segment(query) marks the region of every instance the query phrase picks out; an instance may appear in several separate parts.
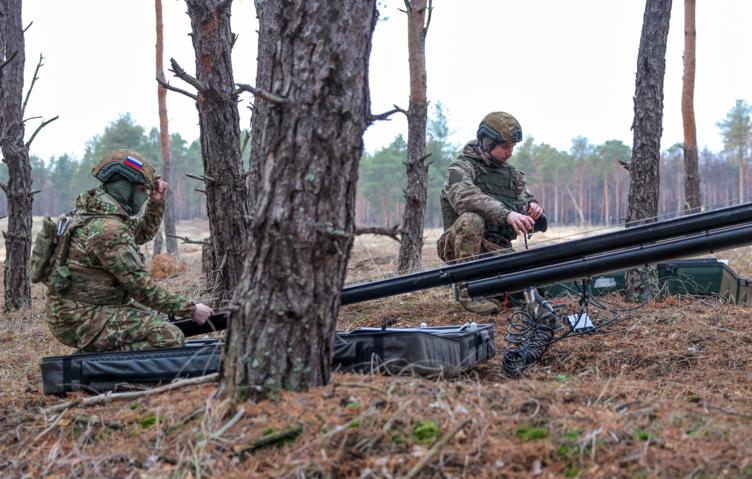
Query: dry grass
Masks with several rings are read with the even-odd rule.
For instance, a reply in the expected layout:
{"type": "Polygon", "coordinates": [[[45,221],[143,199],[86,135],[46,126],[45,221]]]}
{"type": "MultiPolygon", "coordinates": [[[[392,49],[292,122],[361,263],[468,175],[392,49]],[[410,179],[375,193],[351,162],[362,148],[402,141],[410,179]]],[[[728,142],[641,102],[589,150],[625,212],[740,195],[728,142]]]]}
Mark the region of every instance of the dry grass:
{"type": "MultiPolygon", "coordinates": [[[[41,395],[38,361],[43,356],[70,353],[51,338],[44,325],[42,292],[35,288],[32,309],[7,315],[0,324],[2,399],[0,418],[0,474],[12,477],[403,477],[453,428],[465,424],[429,458],[417,477],[752,477],[752,310],[715,301],[672,298],[631,312],[598,334],[558,342],[521,381],[503,377],[499,355],[466,377],[450,381],[335,374],[330,385],[302,393],[284,392],[268,402],[235,406],[215,396],[215,385],[195,386],[139,400],[68,410],[58,417],[40,411],[63,400],[41,395]],[[251,451],[246,446],[278,432],[293,431],[288,441],[251,451]]],[[[340,329],[386,323],[397,325],[448,324],[479,319],[455,306],[448,287],[343,307],[338,324],[340,329]]],[[[397,244],[389,239],[358,238],[349,277],[353,281],[391,273],[397,244]]],[[[181,251],[187,270],[165,280],[171,288],[195,295],[200,291],[199,252],[184,244],[181,251]]],[[[752,276],[747,249],[724,254],[738,273],[752,276]]],[[[498,347],[502,346],[506,315],[495,317],[498,347]]],[[[430,241],[425,256],[432,257],[430,241]]]]}

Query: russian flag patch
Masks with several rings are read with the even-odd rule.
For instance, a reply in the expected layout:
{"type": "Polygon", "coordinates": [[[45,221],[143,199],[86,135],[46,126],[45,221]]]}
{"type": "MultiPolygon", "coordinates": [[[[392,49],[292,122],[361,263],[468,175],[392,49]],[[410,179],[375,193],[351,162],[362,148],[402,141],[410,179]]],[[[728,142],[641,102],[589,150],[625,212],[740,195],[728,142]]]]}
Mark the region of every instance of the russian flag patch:
{"type": "Polygon", "coordinates": [[[138,171],[142,170],[143,164],[143,163],[137,159],[130,156],[126,156],[124,163],[126,165],[138,171]]]}

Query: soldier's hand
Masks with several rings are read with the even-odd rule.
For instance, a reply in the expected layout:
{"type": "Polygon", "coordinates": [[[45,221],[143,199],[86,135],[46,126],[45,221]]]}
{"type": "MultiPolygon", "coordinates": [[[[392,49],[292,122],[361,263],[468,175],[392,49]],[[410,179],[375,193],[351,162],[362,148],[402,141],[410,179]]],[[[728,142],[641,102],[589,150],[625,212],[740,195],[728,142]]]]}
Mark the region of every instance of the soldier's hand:
{"type": "Polygon", "coordinates": [[[193,315],[193,321],[199,325],[203,325],[213,313],[213,309],[210,307],[202,303],[195,304],[195,311],[193,315]]]}
{"type": "Polygon", "coordinates": [[[528,205],[528,209],[527,214],[535,220],[539,219],[539,218],[543,212],[543,208],[536,202],[535,201],[531,201],[528,205]]]}
{"type": "Polygon", "coordinates": [[[532,232],[535,222],[533,218],[529,216],[524,215],[515,212],[511,212],[507,215],[506,222],[512,226],[516,233],[525,233],[532,232]]]}
{"type": "Polygon", "coordinates": [[[169,187],[168,183],[158,178],[152,191],[150,195],[150,200],[153,202],[162,202],[164,199],[167,191],[169,187]]]}

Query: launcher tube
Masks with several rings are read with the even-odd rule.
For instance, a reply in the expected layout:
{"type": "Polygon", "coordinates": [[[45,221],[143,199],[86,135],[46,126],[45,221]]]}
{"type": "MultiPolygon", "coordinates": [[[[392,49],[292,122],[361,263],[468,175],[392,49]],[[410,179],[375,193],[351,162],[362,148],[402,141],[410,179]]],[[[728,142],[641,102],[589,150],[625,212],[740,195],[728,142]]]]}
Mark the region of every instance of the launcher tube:
{"type": "Polygon", "coordinates": [[[341,299],[343,305],[396,295],[463,281],[472,281],[496,275],[507,274],[526,269],[565,262],[596,253],[612,251],[698,233],[710,229],[732,226],[747,222],[752,222],[752,204],[744,204],[721,209],[643,225],[565,243],[541,247],[532,250],[491,257],[397,277],[343,288],[341,299]]]}
{"type": "Polygon", "coordinates": [[[560,264],[546,266],[466,283],[470,297],[481,297],[495,295],[505,292],[509,293],[519,291],[531,286],[540,286],[557,282],[573,280],[604,273],[705,253],[729,249],[752,244],[752,225],[746,225],[735,228],[713,231],[687,238],[683,238],[658,244],[605,254],[601,256],[580,259],[560,264]]]}

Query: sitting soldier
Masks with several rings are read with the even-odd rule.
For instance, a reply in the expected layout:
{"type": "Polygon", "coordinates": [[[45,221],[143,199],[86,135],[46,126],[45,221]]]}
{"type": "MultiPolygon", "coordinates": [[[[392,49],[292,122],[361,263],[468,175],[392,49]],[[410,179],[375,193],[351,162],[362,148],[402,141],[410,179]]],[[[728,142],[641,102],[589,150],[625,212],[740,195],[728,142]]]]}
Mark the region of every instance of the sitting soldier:
{"type": "MultiPolygon", "coordinates": [[[[449,165],[447,177],[440,196],[445,231],[437,243],[438,255],[445,262],[467,261],[482,253],[493,252],[511,248],[511,241],[520,233],[532,232],[536,222],[544,211],[528,190],[523,173],[507,163],[516,144],[522,140],[522,131],[520,125],[512,115],[504,112],[494,112],[484,116],[477,133],[477,139],[466,144],[458,158],[449,165]]],[[[481,314],[491,314],[500,311],[500,303],[492,299],[470,299],[465,289],[460,285],[455,290],[458,301],[467,310],[481,314]]]]}
{"type": "Polygon", "coordinates": [[[168,184],[155,177],[155,169],[143,158],[133,151],[117,150],[107,154],[92,170],[93,176],[102,182],[101,186],[78,195],[76,209],[61,219],[57,228],[58,243],[52,258],[51,272],[45,280],[47,287],[46,317],[51,334],[64,344],[86,352],[103,351],[126,351],[181,346],[185,336],[179,328],[158,314],[191,317],[197,324],[203,324],[213,312],[209,306],[192,302],[183,296],[171,293],[152,279],[144,266],[139,246],[151,240],[158,231],[164,211],[164,200],[168,184]],[[143,216],[137,216],[145,204],[146,208],[143,216]]]}

